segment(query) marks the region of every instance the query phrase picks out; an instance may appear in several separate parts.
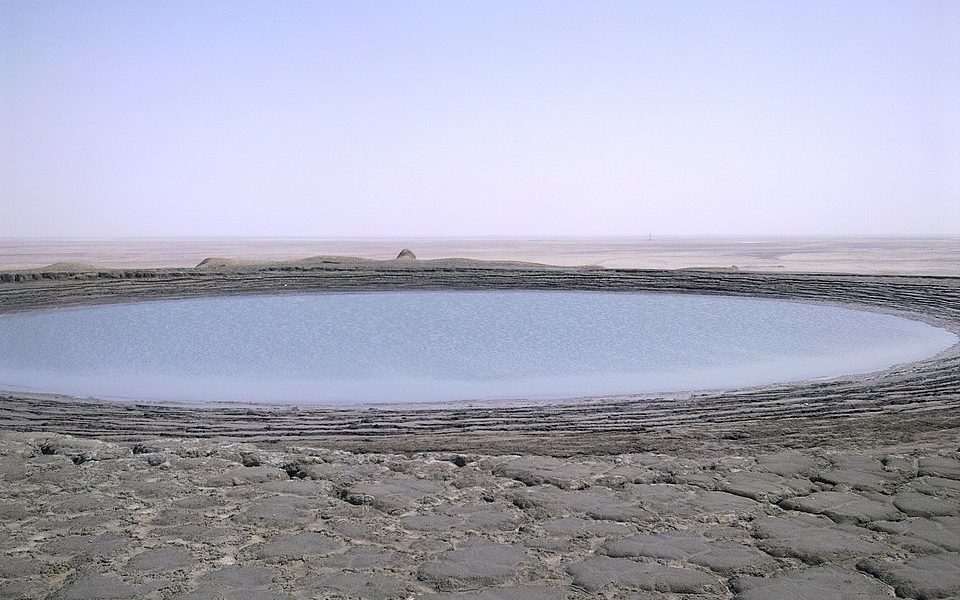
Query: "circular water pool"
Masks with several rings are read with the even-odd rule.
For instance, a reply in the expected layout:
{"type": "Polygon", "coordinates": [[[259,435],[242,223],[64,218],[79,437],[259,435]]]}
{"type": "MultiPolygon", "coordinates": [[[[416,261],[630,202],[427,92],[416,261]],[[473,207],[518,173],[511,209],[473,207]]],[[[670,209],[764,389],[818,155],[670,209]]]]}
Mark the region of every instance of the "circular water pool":
{"type": "Polygon", "coordinates": [[[141,400],[285,402],[326,404],[498,399],[545,399],[740,387],[867,372],[932,356],[958,342],[955,334],[914,320],[832,306],[753,298],[638,293],[533,291],[421,292],[393,292],[227,297],[106,305],[0,316],[0,389],[141,400]]]}

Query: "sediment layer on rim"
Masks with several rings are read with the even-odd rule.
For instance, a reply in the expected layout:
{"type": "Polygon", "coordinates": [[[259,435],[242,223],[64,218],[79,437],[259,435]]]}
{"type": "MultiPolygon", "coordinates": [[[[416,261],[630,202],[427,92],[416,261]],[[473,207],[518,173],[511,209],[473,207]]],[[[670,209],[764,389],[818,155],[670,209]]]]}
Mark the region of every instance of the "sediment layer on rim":
{"type": "MultiPolygon", "coordinates": [[[[0,393],[0,429],[27,431],[47,431],[122,440],[161,436],[234,438],[262,442],[318,441],[326,445],[370,451],[463,450],[496,447],[502,451],[562,454],[718,446],[775,439],[781,445],[792,436],[797,446],[813,444],[817,435],[844,436],[851,444],[910,439],[960,427],[960,354],[956,347],[936,357],[869,375],[726,392],[662,397],[626,396],[577,400],[558,404],[407,406],[339,408],[251,406],[196,406],[108,402],[47,395],[0,393]]],[[[531,267],[413,265],[332,265],[308,268],[267,266],[216,270],[179,269],[36,273],[22,280],[0,283],[0,313],[103,303],[219,295],[421,289],[478,290],[510,289],[603,290],[736,295],[834,303],[910,316],[960,332],[960,278],[746,273],[531,267]]]]}

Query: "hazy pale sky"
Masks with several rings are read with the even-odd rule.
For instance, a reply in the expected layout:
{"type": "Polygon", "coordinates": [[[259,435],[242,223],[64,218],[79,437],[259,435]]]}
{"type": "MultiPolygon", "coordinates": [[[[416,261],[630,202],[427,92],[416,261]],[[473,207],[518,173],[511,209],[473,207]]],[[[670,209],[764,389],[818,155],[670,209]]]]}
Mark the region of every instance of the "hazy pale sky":
{"type": "Polygon", "coordinates": [[[300,236],[762,234],[960,234],[960,1],[558,2],[479,1],[473,2],[54,2],[2,0],[0,4],[0,236],[296,235],[300,236]]]}

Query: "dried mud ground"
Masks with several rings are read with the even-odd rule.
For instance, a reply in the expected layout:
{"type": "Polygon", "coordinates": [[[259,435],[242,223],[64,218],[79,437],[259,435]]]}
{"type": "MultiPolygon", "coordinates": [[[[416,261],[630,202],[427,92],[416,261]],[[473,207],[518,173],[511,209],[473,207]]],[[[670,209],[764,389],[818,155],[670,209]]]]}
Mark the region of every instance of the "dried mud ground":
{"type": "MultiPolygon", "coordinates": [[[[789,599],[960,598],[960,357],[954,352],[869,376],[673,398],[620,398],[546,406],[414,407],[351,409],[120,404],[40,395],[0,393],[0,598],[126,599],[251,599],[314,598],[512,600],[568,599],[789,599]]],[[[609,289],[739,294],[830,301],[913,315],[955,330],[960,322],[960,279],[525,269],[522,277],[506,268],[429,268],[388,265],[339,266],[289,271],[262,269],[221,273],[154,271],[19,278],[0,283],[0,312],[96,302],[227,293],[360,289],[457,288],[609,289]]]]}

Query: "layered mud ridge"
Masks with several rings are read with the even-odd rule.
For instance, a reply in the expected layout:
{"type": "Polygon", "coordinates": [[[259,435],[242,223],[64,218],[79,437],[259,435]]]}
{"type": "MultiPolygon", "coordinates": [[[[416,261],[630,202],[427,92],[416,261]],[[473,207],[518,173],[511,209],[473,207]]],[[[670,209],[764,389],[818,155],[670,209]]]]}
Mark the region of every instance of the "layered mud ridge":
{"type": "MultiPolygon", "coordinates": [[[[47,395],[1,393],[0,427],[10,430],[43,431],[125,440],[140,436],[225,437],[260,442],[321,441],[328,446],[367,451],[481,450],[493,443],[505,451],[553,454],[670,449],[674,436],[696,431],[697,444],[726,444],[729,439],[771,439],[783,444],[788,437],[803,445],[811,430],[821,427],[837,432],[845,422],[851,445],[870,441],[874,422],[888,438],[924,434],[932,427],[952,430],[960,419],[960,352],[956,347],[934,358],[869,375],[717,393],[680,394],[667,397],[611,397],[550,404],[501,404],[338,408],[241,405],[201,406],[108,402],[47,395]]],[[[0,284],[0,311],[9,312],[100,303],[217,295],[420,289],[481,290],[502,289],[631,291],[739,295],[834,303],[916,317],[956,332],[960,331],[960,278],[759,274],[684,271],[647,271],[549,267],[534,264],[404,260],[374,261],[322,257],[309,262],[225,266],[224,260],[189,270],[81,271],[7,273],[23,280],[0,284]]]]}
{"type": "MultiPolygon", "coordinates": [[[[0,598],[315,598],[511,600],[569,599],[855,599],[960,597],[960,363],[956,347],[934,358],[870,375],[718,393],[653,398],[617,397],[538,405],[381,406],[348,408],[129,404],[51,396],[2,393],[0,409],[0,598]]],[[[398,289],[596,289],[744,295],[830,302],[913,316],[957,332],[960,327],[960,279],[941,278],[556,269],[533,265],[429,264],[414,259],[373,263],[241,266],[181,270],[36,273],[0,284],[2,311],[202,295],[398,289]]]]}

